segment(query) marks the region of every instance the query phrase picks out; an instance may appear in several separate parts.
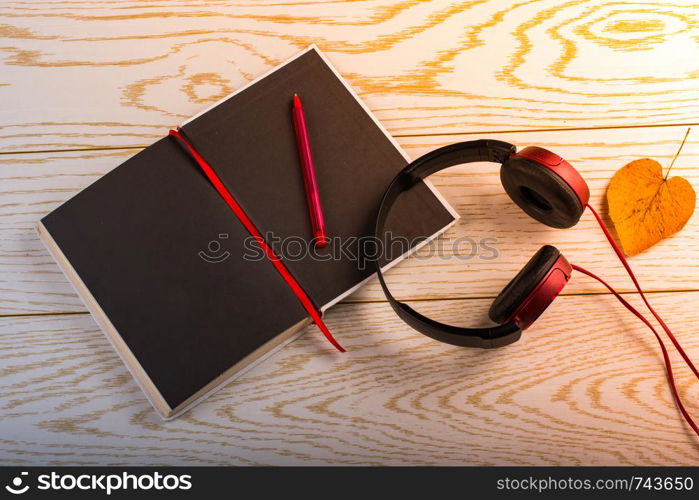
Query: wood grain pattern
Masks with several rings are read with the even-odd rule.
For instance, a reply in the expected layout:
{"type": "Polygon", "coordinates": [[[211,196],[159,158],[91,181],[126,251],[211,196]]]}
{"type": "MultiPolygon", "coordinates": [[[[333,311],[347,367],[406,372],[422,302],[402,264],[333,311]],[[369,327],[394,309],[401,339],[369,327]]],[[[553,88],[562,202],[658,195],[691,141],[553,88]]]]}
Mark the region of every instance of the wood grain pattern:
{"type": "MultiPolygon", "coordinates": [[[[346,356],[332,351],[314,328],[282,351],[176,421],[162,423],[90,317],[84,314],[0,319],[0,388],[0,462],[13,465],[174,464],[424,464],[699,465],[699,447],[673,405],[653,335],[609,295],[560,297],[518,344],[496,351],[468,350],[436,343],[403,325],[386,304],[341,304],[327,314],[328,325],[348,349],[346,356]],[[586,319],[584,329],[570,323],[570,311],[586,319]]],[[[653,294],[652,300],[666,315],[669,325],[697,325],[699,292],[653,294]]],[[[420,305],[422,311],[441,319],[463,324],[467,316],[484,316],[490,300],[439,300],[420,305]]],[[[699,385],[685,369],[678,369],[681,389],[695,415],[699,412],[699,385]]],[[[693,327],[676,333],[695,359],[699,354],[699,336],[693,327]]]]}
{"type": "Polygon", "coordinates": [[[365,0],[348,3],[331,1],[207,2],[160,1],[155,3],[28,0],[3,2],[0,12],[0,151],[44,150],[147,145],[169,128],[313,42],[323,49],[394,135],[698,122],[699,16],[694,0],[654,1],[581,0],[467,1],[365,0]]]}
{"type": "MultiPolygon", "coordinates": [[[[572,261],[608,278],[622,290],[632,290],[632,285],[591,215],[587,214],[577,226],[569,230],[553,230],[533,221],[512,203],[501,187],[495,166],[491,164],[473,164],[454,168],[433,177],[436,185],[462,216],[459,222],[438,241],[388,273],[390,283],[399,297],[416,299],[494,297],[542,244],[555,244],[572,261]]],[[[7,155],[0,156],[0,286],[3,296],[0,314],[17,314],[84,311],[83,305],[39,241],[33,228],[39,218],[137,151],[131,150],[7,155]]],[[[540,145],[551,148],[574,163],[587,179],[592,193],[591,202],[605,214],[604,194],[609,180],[616,170],[632,159],[649,155],[667,166],[686,130],[681,127],[664,128],[515,133],[491,136],[521,145],[540,145]]],[[[650,290],[695,290],[699,281],[699,220],[695,215],[680,233],[631,259],[640,280],[650,290]]],[[[699,135],[693,132],[673,168],[673,175],[681,175],[699,187],[699,135]]],[[[400,141],[412,158],[441,145],[476,137],[462,135],[401,138],[400,141]]],[[[585,277],[576,277],[563,292],[567,294],[602,293],[601,287],[585,277]]],[[[349,300],[383,300],[383,295],[376,283],[370,283],[349,300]]]]}
{"type": "MultiPolygon", "coordinates": [[[[522,0],[419,1],[415,0],[184,2],[178,0],[101,2],[22,0],[0,4],[0,317],[0,463],[9,465],[424,464],[699,465],[699,446],[673,405],[653,335],[589,278],[577,276],[520,343],[497,351],[466,350],[436,343],[414,332],[395,318],[374,282],[328,313],[328,325],[350,353],[343,356],[329,349],[316,328],[178,420],[162,423],[33,232],[37,220],[175,125],[313,42],[318,44],[412,157],[444,144],[483,136],[550,148],[572,161],[590,183],[593,204],[605,215],[604,190],[613,173],[630,160],[648,156],[667,166],[686,129],[678,124],[696,123],[699,109],[699,12],[695,0],[522,0]]],[[[526,217],[506,198],[493,165],[477,164],[452,169],[432,179],[463,217],[435,247],[442,253],[428,257],[425,249],[388,273],[392,288],[420,311],[455,324],[482,325],[493,297],[543,242],[557,245],[571,261],[593,270],[626,292],[630,284],[588,213],[571,231],[549,230],[526,217]]],[[[632,259],[633,265],[655,304],[694,359],[698,359],[699,235],[696,215],[680,233],[632,259]]],[[[694,130],[672,171],[699,187],[699,138],[694,130]]],[[[699,416],[699,383],[679,368],[679,382],[690,412],[699,416]]]]}

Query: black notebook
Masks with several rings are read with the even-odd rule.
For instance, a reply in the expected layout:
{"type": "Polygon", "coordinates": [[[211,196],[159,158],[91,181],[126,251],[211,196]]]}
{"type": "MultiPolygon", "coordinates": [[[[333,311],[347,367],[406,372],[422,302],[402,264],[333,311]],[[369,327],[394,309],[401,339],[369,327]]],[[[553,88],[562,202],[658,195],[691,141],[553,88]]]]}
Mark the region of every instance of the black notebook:
{"type": "MultiPolygon", "coordinates": [[[[310,322],[307,311],[259,246],[176,139],[166,136],[131,158],[43,218],[39,225],[39,234],[158,412],[166,419],[174,417],[297,336],[310,322]]],[[[371,265],[359,255],[362,239],[371,235],[379,199],[393,176],[408,162],[406,156],[315,46],[298,55],[181,125],[189,142],[206,160],[318,309],[325,310],[371,277],[371,265]],[[324,249],[308,251],[312,233],[291,116],[291,99],[295,92],[303,98],[327,232],[333,243],[324,249]]],[[[397,202],[388,226],[393,234],[416,246],[447,228],[455,219],[454,213],[429,183],[419,183],[397,202]]]]}

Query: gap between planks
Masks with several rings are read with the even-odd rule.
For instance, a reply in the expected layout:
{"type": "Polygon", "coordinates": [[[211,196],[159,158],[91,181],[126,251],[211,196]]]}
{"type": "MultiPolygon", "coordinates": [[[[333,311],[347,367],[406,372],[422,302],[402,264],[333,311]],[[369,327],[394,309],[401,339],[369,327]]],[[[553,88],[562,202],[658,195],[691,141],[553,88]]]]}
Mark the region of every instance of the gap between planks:
{"type": "MultiPolygon", "coordinates": [[[[534,132],[549,132],[599,130],[641,129],[679,127],[688,127],[699,126],[699,123],[674,123],[670,124],[628,125],[593,127],[575,127],[532,129],[520,129],[489,131],[461,132],[443,132],[431,134],[393,134],[397,138],[431,137],[464,135],[529,133],[534,132]]],[[[0,151],[0,155],[36,154],[99,151],[142,150],[149,145],[132,146],[83,148],[40,150],[16,151],[0,151]]],[[[9,318],[41,316],[81,315],[90,313],[86,311],[60,311],[58,312],[9,314],[0,314],[0,318],[9,318]]],[[[496,296],[473,296],[475,297],[423,298],[411,298],[409,302],[433,302],[443,300],[475,300],[494,299],[496,296]]],[[[341,304],[369,304],[387,302],[382,299],[350,299],[341,302],[341,304]]],[[[660,290],[647,291],[645,294],[697,292],[699,289],[689,288],[688,289],[660,290]]],[[[565,294],[565,296],[610,295],[607,291],[576,293],[565,294]]],[[[622,295],[639,294],[635,290],[618,292],[622,295]]]]}
{"type": "MultiPolygon", "coordinates": [[[[543,132],[556,132],[598,130],[648,129],[653,128],[688,127],[695,127],[699,126],[699,122],[693,122],[691,123],[646,124],[640,125],[627,125],[591,127],[578,127],[515,129],[489,130],[483,131],[457,132],[419,133],[421,134],[391,134],[395,138],[410,138],[447,136],[501,134],[509,134],[543,132]]],[[[4,156],[24,154],[39,154],[56,153],[102,151],[137,150],[143,150],[151,144],[142,144],[144,145],[123,146],[113,147],[105,146],[90,148],[76,148],[56,149],[34,150],[0,151],[0,156],[4,156]]]]}
{"type": "MultiPolygon", "coordinates": [[[[38,317],[47,316],[82,315],[90,314],[89,311],[63,311],[59,312],[28,313],[10,314],[0,314],[0,319],[5,318],[38,317]]],[[[465,301],[495,299],[495,296],[476,296],[472,297],[453,297],[445,298],[443,297],[413,298],[404,301],[407,302],[428,302],[451,301],[465,301]]],[[[344,305],[388,303],[385,299],[345,299],[336,305],[344,305]]],[[[684,293],[699,292],[699,289],[659,289],[661,290],[644,291],[645,295],[676,293],[684,293]]],[[[599,291],[601,292],[579,292],[559,295],[563,297],[611,295],[610,292],[599,291]]],[[[630,290],[628,291],[618,291],[619,295],[640,295],[637,291],[630,290]]]]}

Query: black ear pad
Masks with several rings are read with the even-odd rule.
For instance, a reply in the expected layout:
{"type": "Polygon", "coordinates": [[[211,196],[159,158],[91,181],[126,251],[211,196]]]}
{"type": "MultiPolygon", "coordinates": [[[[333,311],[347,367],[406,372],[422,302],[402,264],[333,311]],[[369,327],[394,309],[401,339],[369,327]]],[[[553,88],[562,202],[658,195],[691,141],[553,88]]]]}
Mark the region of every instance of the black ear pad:
{"type": "Polygon", "coordinates": [[[503,187],[513,201],[526,213],[538,221],[555,228],[569,228],[576,224],[582,215],[584,208],[573,188],[551,169],[531,159],[516,156],[510,158],[503,163],[500,170],[500,176],[503,187]]]}
{"type": "Polygon", "coordinates": [[[508,320],[523,301],[527,298],[546,275],[560,256],[559,250],[551,245],[544,245],[536,253],[519,272],[505,287],[496,298],[489,310],[489,316],[492,321],[501,324],[508,320]]]}

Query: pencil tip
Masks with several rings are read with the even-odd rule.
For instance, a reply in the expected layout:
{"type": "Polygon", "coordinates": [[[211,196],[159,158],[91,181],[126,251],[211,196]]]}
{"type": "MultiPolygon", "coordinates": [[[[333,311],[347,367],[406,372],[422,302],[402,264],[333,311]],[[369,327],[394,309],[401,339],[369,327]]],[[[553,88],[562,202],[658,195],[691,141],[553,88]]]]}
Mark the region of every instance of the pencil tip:
{"type": "Polygon", "coordinates": [[[301,106],[301,102],[299,97],[298,94],[295,93],[293,99],[293,107],[296,108],[300,108],[301,106]]]}

